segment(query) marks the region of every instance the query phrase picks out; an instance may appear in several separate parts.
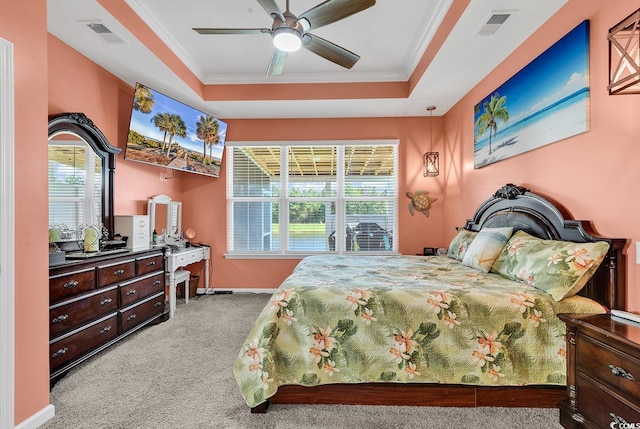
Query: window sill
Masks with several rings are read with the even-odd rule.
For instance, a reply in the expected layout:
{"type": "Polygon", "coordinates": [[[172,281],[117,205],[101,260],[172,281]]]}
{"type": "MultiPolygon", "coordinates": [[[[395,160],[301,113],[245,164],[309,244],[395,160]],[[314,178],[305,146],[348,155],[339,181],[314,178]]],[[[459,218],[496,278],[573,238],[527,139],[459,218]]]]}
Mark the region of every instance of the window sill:
{"type": "Polygon", "coordinates": [[[302,259],[307,256],[318,255],[330,255],[353,256],[386,256],[399,255],[399,253],[395,251],[379,252],[366,252],[361,252],[330,253],[327,252],[309,253],[272,254],[257,253],[255,254],[224,254],[224,259],[284,259],[282,260],[302,259]]]}

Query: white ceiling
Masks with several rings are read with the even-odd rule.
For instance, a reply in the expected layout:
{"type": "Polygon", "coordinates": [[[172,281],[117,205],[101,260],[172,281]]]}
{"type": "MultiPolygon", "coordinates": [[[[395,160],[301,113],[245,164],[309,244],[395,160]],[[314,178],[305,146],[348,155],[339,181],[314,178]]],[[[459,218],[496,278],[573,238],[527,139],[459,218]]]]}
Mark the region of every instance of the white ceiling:
{"type": "MultiPolygon", "coordinates": [[[[270,28],[273,20],[255,0],[48,0],[48,31],[75,49],[132,86],[138,82],[220,118],[379,117],[386,116],[427,116],[427,105],[436,105],[435,116],[442,115],[556,12],[568,0],[378,0],[373,7],[339,21],[311,31],[315,35],[319,36],[358,54],[361,58],[351,70],[345,69],[303,49],[288,56],[283,73],[278,76],[266,77],[266,71],[273,48],[270,34],[228,35],[199,35],[191,27],[270,28]],[[192,88],[187,73],[161,60],[167,55],[156,55],[134,36],[149,27],[165,44],[164,51],[170,50],[203,85],[248,84],[271,84],[291,86],[312,83],[342,83],[347,89],[349,83],[376,82],[408,82],[449,8],[468,4],[444,42],[436,44],[437,52],[409,95],[392,98],[315,99],[251,100],[251,85],[243,93],[244,100],[205,101],[192,88]],[[492,14],[506,12],[512,14],[497,33],[490,37],[476,34],[492,14]],[[87,27],[87,23],[101,23],[121,39],[122,43],[108,43],[87,27]],[[129,6],[140,20],[133,20],[118,11],[113,17],[99,2],[129,6]]],[[[289,0],[291,12],[297,16],[318,4],[323,0],[289,0]]],[[[286,10],[286,0],[276,0],[282,10],[286,10]]]]}

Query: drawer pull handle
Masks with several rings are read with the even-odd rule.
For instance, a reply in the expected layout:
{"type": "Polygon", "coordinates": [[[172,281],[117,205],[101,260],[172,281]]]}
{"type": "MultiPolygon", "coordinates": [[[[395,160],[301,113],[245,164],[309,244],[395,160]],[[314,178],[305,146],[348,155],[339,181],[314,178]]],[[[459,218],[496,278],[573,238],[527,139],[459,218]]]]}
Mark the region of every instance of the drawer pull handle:
{"type": "Polygon", "coordinates": [[[126,294],[128,296],[136,294],[136,290],[134,289],[127,291],[126,294]]]}
{"type": "Polygon", "coordinates": [[[68,282],[63,285],[63,288],[68,289],[74,288],[78,286],[79,282],[75,280],[73,280],[68,282]]]}
{"type": "Polygon", "coordinates": [[[104,334],[107,333],[111,330],[111,326],[108,326],[104,328],[100,331],[100,334],[104,334]]]}
{"type": "Polygon", "coordinates": [[[156,262],[155,261],[151,261],[147,263],[147,266],[152,266],[156,265],[156,262]]]}
{"type": "Polygon", "coordinates": [[[161,281],[160,280],[156,280],[154,283],[154,286],[157,285],[161,284],[161,281]]]}
{"type": "Polygon", "coordinates": [[[59,316],[54,318],[52,321],[52,323],[60,323],[65,321],[69,316],[65,314],[59,316]]]}
{"type": "Polygon", "coordinates": [[[610,414],[612,425],[609,426],[614,427],[613,423],[617,423],[619,425],[624,424],[628,424],[628,422],[623,418],[619,416],[614,413],[610,413],[610,414]]]}
{"type": "Polygon", "coordinates": [[[52,354],[52,358],[57,358],[65,354],[68,350],[69,349],[65,347],[65,348],[60,349],[56,352],[52,354]]]}
{"type": "Polygon", "coordinates": [[[160,302],[156,302],[154,305],[154,307],[158,307],[162,306],[162,302],[158,301],[160,302]]]}
{"type": "Polygon", "coordinates": [[[101,306],[109,304],[113,301],[112,300],[111,298],[107,298],[107,299],[102,300],[100,303],[101,306]]]}
{"type": "Polygon", "coordinates": [[[635,379],[633,375],[622,368],[613,365],[609,365],[612,374],[616,376],[624,378],[630,381],[634,381],[635,379]]]}
{"type": "Polygon", "coordinates": [[[136,318],[136,314],[133,314],[127,317],[127,319],[128,321],[133,320],[136,318]]]}
{"type": "Polygon", "coordinates": [[[113,274],[117,276],[117,275],[121,275],[125,273],[125,270],[123,269],[119,269],[113,272],[113,274]]]}

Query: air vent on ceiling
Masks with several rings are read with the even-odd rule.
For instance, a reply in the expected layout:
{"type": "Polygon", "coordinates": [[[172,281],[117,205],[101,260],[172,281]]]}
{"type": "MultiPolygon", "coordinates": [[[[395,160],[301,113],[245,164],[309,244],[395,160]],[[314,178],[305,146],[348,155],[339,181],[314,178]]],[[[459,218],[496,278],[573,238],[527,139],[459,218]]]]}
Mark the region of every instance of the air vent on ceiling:
{"type": "Polygon", "coordinates": [[[90,29],[104,40],[109,43],[126,43],[125,40],[120,37],[114,33],[107,27],[101,22],[97,21],[89,21],[91,22],[84,21],[80,21],[84,24],[90,29]]]}
{"type": "Polygon", "coordinates": [[[501,29],[503,25],[512,14],[509,12],[493,12],[479,29],[477,34],[481,36],[487,36],[494,35],[497,31],[501,29]]]}

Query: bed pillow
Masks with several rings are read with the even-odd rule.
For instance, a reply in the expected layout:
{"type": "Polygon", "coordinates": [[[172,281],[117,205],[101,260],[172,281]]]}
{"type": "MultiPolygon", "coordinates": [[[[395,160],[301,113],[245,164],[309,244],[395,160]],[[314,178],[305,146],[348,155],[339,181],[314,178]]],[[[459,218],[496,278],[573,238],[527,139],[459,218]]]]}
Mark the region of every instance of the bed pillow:
{"type": "Polygon", "coordinates": [[[598,314],[604,314],[607,312],[605,307],[593,300],[579,295],[573,295],[557,302],[557,306],[556,313],[575,313],[598,314]]]}
{"type": "Polygon", "coordinates": [[[463,228],[459,228],[456,236],[455,236],[451,242],[447,251],[447,256],[454,259],[461,261],[469,246],[478,233],[474,231],[471,231],[463,228]]]}
{"type": "Polygon", "coordinates": [[[572,296],[579,292],[596,270],[604,258],[609,248],[609,244],[603,241],[591,243],[578,243],[555,240],[544,240],[530,235],[522,231],[518,231],[513,235],[496,260],[491,271],[509,279],[525,282],[552,295],[556,301],[572,296]]]}
{"type": "Polygon", "coordinates": [[[499,228],[485,228],[481,229],[477,236],[472,241],[462,259],[462,264],[485,272],[489,272],[495,260],[499,255],[512,234],[513,227],[501,227],[499,228]]]}

